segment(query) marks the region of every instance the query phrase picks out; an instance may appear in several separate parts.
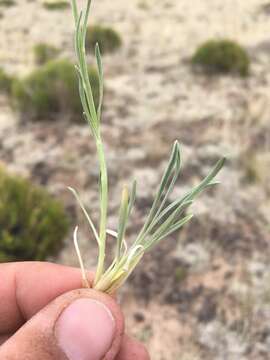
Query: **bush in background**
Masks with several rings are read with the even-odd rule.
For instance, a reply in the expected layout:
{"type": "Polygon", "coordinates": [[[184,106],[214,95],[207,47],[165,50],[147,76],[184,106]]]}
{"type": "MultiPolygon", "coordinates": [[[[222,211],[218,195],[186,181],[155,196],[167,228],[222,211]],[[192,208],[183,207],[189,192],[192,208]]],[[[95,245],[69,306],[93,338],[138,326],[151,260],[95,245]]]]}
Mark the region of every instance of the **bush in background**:
{"type": "Polygon", "coordinates": [[[36,44],[33,49],[34,54],[35,62],[37,65],[43,65],[48,62],[48,61],[53,60],[58,56],[59,52],[59,50],[55,47],[51,45],[43,43],[38,43],[40,44],[36,44]]]}
{"type": "Polygon", "coordinates": [[[199,47],[196,51],[192,58],[192,64],[200,66],[210,73],[239,74],[242,76],[247,76],[249,72],[250,60],[248,55],[245,49],[238,44],[236,42],[224,39],[225,40],[211,40],[206,42],[199,47]]]}
{"type": "Polygon", "coordinates": [[[48,1],[43,1],[43,7],[49,10],[58,10],[65,9],[69,8],[70,4],[68,1],[62,0],[50,0],[52,1],[46,0],[48,1]]]}
{"type": "MultiPolygon", "coordinates": [[[[73,64],[66,60],[58,60],[49,62],[37,69],[25,78],[21,80],[14,81],[12,88],[12,94],[13,102],[21,114],[22,119],[27,118],[34,120],[54,120],[58,114],[65,115],[70,119],[78,120],[82,120],[82,108],[78,91],[78,76],[73,64]]],[[[89,72],[90,80],[92,84],[94,100],[97,106],[99,95],[99,85],[97,71],[93,68],[89,68],[89,72]]]]}
{"type": "Polygon", "coordinates": [[[16,2],[13,0],[0,0],[0,7],[10,7],[16,5],[16,2]]]}
{"type": "Polygon", "coordinates": [[[104,27],[99,25],[96,25],[88,27],[86,37],[86,46],[89,51],[93,51],[96,44],[97,42],[99,45],[100,49],[102,53],[111,53],[116,51],[122,45],[122,41],[120,35],[113,29],[109,27],[104,27]]]}
{"type": "Polygon", "coordinates": [[[0,92],[3,93],[10,94],[12,86],[13,80],[14,80],[12,76],[8,75],[4,70],[0,68],[0,92]]]}
{"type": "Polygon", "coordinates": [[[62,205],[54,199],[44,190],[17,176],[8,175],[3,169],[0,169],[0,261],[33,260],[43,260],[49,255],[53,254],[60,249],[62,241],[65,237],[69,228],[69,221],[62,205]]]}

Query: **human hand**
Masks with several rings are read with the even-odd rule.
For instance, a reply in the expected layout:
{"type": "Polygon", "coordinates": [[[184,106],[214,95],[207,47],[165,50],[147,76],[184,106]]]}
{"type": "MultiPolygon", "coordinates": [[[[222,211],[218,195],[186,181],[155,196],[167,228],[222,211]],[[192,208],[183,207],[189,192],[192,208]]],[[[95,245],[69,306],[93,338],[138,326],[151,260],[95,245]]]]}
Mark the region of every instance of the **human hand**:
{"type": "MultiPolygon", "coordinates": [[[[124,321],[122,313],[116,301],[109,296],[91,289],[81,289],[81,277],[79,269],[43,262],[24,262],[16,263],[0,264],[0,360],[7,360],[134,360],[146,360],[150,359],[143,345],[127,337],[124,333],[124,321]]],[[[91,273],[89,279],[91,284],[91,273]]]]}

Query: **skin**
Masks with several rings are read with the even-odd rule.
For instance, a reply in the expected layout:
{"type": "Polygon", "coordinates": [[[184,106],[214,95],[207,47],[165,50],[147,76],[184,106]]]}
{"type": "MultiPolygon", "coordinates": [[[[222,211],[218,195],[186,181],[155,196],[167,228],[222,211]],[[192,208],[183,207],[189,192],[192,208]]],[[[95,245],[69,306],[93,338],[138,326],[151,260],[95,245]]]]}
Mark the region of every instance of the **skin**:
{"type": "MultiPolygon", "coordinates": [[[[113,341],[110,349],[102,360],[151,360],[143,345],[128,337],[124,332],[124,319],[120,308],[115,299],[103,293],[90,289],[81,289],[81,275],[79,269],[43,262],[23,262],[17,263],[0,264],[0,360],[15,360],[24,358],[26,360],[67,360],[55,341],[54,329],[55,321],[66,307],[76,299],[87,297],[101,302],[110,309],[115,321],[116,329],[113,341]]],[[[89,272],[89,283],[93,282],[93,274],[89,272]]]]}

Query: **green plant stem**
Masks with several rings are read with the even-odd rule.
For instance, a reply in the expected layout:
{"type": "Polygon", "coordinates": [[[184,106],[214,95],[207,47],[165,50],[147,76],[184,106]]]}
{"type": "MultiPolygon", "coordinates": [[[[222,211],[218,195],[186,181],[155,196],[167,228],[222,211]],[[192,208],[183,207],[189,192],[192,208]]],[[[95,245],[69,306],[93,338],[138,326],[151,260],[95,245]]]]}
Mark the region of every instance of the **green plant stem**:
{"type": "Polygon", "coordinates": [[[97,140],[96,144],[98,156],[100,167],[100,198],[101,196],[100,213],[101,211],[100,217],[99,250],[98,262],[96,274],[94,284],[98,282],[102,275],[103,274],[105,257],[106,247],[106,237],[107,219],[108,197],[108,179],[106,162],[104,148],[103,144],[100,137],[97,140]]]}
{"type": "Polygon", "coordinates": [[[99,192],[100,190],[100,216],[99,239],[99,249],[98,262],[94,285],[98,283],[103,274],[106,248],[107,213],[108,205],[108,178],[104,147],[101,136],[100,127],[101,104],[103,95],[103,74],[99,48],[96,44],[96,56],[99,78],[99,103],[96,107],[94,100],[92,90],[92,85],[89,78],[87,69],[88,69],[85,50],[85,41],[88,17],[90,9],[91,0],[87,0],[86,11],[78,11],[76,0],[72,0],[72,6],[76,29],[75,36],[75,48],[78,60],[77,69],[79,75],[80,93],[85,116],[90,127],[95,140],[98,157],[100,173],[99,192]]]}

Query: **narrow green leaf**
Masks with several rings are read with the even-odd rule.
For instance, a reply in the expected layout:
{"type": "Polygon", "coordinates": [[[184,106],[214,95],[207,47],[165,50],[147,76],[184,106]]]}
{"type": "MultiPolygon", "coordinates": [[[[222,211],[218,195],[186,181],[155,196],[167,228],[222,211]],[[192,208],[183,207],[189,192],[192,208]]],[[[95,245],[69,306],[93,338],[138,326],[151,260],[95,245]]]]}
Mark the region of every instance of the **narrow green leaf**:
{"type": "MultiPolygon", "coordinates": [[[[217,174],[220,170],[224,164],[226,158],[222,158],[222,159],[218,161],[211,172],[202,180],[200,184],[187,193],[182,199],[177,200],[161,212],[162,215],[167,214],[173,209],[175,209],[164,221],[152,235],[149,235],[149,231],[146,231],[140,242],[147,248],[148,248],[158,239],[164,238],[169,230],[169,233],[173,232],[169,229],[173,229],[176,224],[174,221],[177,215],[181,211],[185,208],[184,204],[190,205],[196,196],[208,187],[213,185],[217,183],[213,179],[217,174]],[[175,205],[178,204],[178,207],[175,205]]],[[[162,221],[162,216],[156,218],[147,230],[152,229],[154,225],[158,225],[158,222],[162,221]]]]}
{"type": "Polygon", "coordinates": [[[158,238],[154,241],[155,244],[164,238],[165,238],[174,232],[178,230],[189,221],[193,218],[194,215],[193,214],[189,214],[177,222],[172,225],[167,231],[168,232],[165,232],[158,238]]]}
{"type": "Polygon", "coordinates": [[[198,194],[211,184],[211,183],[213,179],[221,169],[223,166],[225,162],[225,158],[221,158],[216,164],[211,172],[202,180],[200,184],[193,189],[191,191],[189,195],[187,195],[187,200],[191,200],[195,198],[198,194]]]}
{"type": "Polygon", "coordinates": [[[135,202],[136,196],[137,183],[135,179],[132,184],[131,192],[129,200],[128,211],[128,216],[130,216],[130,214],[135,202]]]}
{"type": "Polygon", "coordinates": [[[72,4],[72,8],[73,14],[75,21],[76,23],[78,19],[78,11],[77,4],[76,0],[71,0],[72,4]]]}
{"type": "Polygon", "coordinates": [[[137,244],[140,243],[141,239],[145,234],[151,223],[155,217],[157,213],[161,211],[160,206],[159,208],[161,198],[164,191],[168,185],[168,190],[165,196],[167,198],[172,190],[174,184],[179,174],[180,168],[180,150],[178,142],[176,141],[173,146],[173,147],[168,165],[164,172],[163,176],[156,195],[152,206],[149,214],[146,221],[137,238],[135,243],[137,244]],[[174,175],[170,183],[169,181],[171,177],[174,172],[174,175]]]}
{"type": "Polygon", "coordinates": [[[89,15],[91,4],[91,0],[88,0],[87,3],[84,19],[83,30],[84,31],[83,36],[83,46],[85,46],[85,38],[87,30],[88,21],[89,15]]]}
{"type": "MultiPolygon", "coordinates": [[[[86,100],[87,100],[88,106],[91,116],[89,120],[93,123],[93,127],[98,127],[97,120],[97,115],[94,102],[90,81],[88,73],[88,66],[86,61],[85,52],[85,44],[84,46],[85,38],[84,34],[85,32],[85,20],[83,26],[81,25],[82,21],[83,14],[82,10],[79,15],[76,27],[75,45],[78,61],[78,66],[80,70],[81,78],[86,100]]],[[[89,2],[91,0],[88,0],[88,4],[89,2]]]]}
{"type": "Polygon", "coordinates": [[[120,209],[119,214],[119,220],[118,231],[117,244],[116,255],[117,261],[120,259],[122,246],[123,244],[124,237],[127,224],[128,216],[128,210],[129,196],[127,187],[124,187],[122,194],[120,209]]]}
{"type": "Polygon", "coordinates": [[[149,238],[145,239],[145,241],[141,243],[147,248],[149,242],[152,243],[152,239],[159,238],[163,233],[167,231],[168,228],[170,228],[174,222],[176,218],[177,217],[179,216],[182,209],[176,208],[162,223],[155,231],[154,233],[149,236],[149,238]]]}
{"type": "Polygon", "coordinates": [[[83,109],[85,117],[85,118],[91,129],[93,136],[97,137],[97,130],[92,121],[91,120],[91,116],[90,114],[88,105],[85,94],[82,81],[80,70],[76,67],[79,79],[79,93],[83,109]]]}
{"type": "Polygon", "coordinates": [[[154,217],[152,221],[155,221],[160,213],[163,209],[169,196],[171,193],[174,187],[179,175],[181,166],[181,155],[180,148],[178,142],[176,142],[177,150],[175,158],[175,167],[174,174],[172,178],[168,188],[157,211],[156,212],[154,217]]]}
{"type": "Polygon", "coordinates": [[[102,64],[100,51],[98,43],[97,43],[95,47],[95,53],[98,70],[99,80],[99,101],[97,113],[98,121],[100,122],[101,115],[101,111],[103,100],[104,87],[103,78],[103,69],[102,64]]]}
{"type": "Polygon", "coordinates": [[[159,216],[153,224],[153,227],[151,227],[151,229],[159,223],[171,213],[175,210],[178,209],[178,211],[182,210],[186,210],[193,202],[192,200],[183,202],[183,200],[182,199],[178,199],[166,207],[159,216]]]}

